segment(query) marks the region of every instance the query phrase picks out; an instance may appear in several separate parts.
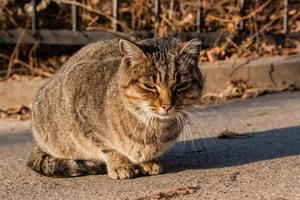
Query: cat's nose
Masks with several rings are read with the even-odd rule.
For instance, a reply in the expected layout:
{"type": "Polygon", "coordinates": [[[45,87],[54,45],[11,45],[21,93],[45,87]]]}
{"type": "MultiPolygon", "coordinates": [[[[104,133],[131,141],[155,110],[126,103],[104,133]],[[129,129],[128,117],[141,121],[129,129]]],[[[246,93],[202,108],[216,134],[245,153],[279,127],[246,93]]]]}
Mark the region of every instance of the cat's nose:
{"type": "Polygon", "coordinates": [[[164,110],[169,111],[172,107],[172,105],[164,104],[163,103],[162,107],[164,110]]]}

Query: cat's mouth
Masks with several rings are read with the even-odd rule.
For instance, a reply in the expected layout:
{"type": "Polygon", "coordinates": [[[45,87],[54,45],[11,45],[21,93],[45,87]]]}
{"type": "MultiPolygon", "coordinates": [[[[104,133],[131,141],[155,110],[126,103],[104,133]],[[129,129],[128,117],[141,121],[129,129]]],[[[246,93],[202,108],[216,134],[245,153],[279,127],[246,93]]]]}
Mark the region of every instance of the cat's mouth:
{"type": "Polygon", "coordinates": [[[180,110],[173,109],[168,111],[161,109],[152,109],[148,112],[150,112],[150,114],[157,118],[162,120],[166,120],[175,118],[179,111],[180,110]]]}
{"type": "Polygon", "coordinates": [[[155,118],[161,120],[171,120],[175,118],[180,113],[181,113],[183,106],[175,106],[171,109],[170,110],[166,110],[161,107],[160,108],[143,104],[145,105],[141,105],[139,109],[140,112],[136,113],[139,115],[146,121],[150,120],[151,118],[155,118]]]}
{"type": "Polygon", "coordinates": [[[176,115],[177,114],[162,114],[152,113],[152,115],[153,115],[157,118],[162,120],[166,120],[174,118],[176,115]]]}

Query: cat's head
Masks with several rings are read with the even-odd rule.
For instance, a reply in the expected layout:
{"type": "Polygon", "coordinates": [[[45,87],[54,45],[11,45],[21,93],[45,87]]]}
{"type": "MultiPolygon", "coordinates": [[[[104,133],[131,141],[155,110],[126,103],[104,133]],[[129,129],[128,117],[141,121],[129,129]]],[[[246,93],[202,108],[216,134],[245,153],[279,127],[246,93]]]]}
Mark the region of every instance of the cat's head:
{"type": "Polygon", "coordinates": [[[197,38],[184,43],[172,38],[161,38],[159,39],[151,39],[142,41],[136,44],[125,40],[120,40],[119,44],[121,52],[123,56],[120,73],[119,86],[121,96],[126,108],[136,115],[145,119],[150,116],[153,116],[163,120],[171,119],[198,101],[203,88],[203,79],[200,71],[197,65],[199,58],[201,43],[197,38]]]}

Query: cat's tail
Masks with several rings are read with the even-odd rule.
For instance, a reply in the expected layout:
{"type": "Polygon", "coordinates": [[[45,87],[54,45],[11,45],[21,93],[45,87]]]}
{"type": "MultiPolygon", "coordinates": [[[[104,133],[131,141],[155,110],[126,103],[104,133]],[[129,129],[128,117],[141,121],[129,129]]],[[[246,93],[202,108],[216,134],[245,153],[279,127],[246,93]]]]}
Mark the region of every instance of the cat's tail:
{"type": "Polygon", "coordinates": [[[59,177],[74,177],[79,176],[90,175],[101,174],[106,173],[106,168],[104,162],[95,162],[93,161],[79,160],[63,159],[54,157],[44,152],[36,145],[35,145],[32,152],[29,157],[27,165],[37,172],[46,176],[59,177]]]}

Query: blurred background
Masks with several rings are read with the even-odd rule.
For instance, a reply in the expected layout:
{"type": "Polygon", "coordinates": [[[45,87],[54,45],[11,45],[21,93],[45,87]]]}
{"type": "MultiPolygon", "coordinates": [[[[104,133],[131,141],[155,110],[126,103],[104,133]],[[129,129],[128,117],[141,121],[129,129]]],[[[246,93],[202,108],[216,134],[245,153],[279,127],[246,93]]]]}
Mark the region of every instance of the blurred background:
{"type": "Polygon", "coordinates": [[[300,200],[300,43],[300,0],[88,0],[0,0],[0,199],[133,199],[138,200],[161,199],[229,199],[300,200]],[[83,46],[95,41],[113,38],[126,38],[133,41],[162,36],[171,36],[185,41],[198,37],[203,43],[199,65],[204,77],[204,91],[199,103],[191,113],[175,147],[162,157],[165,170],[164,174],[152,177],[144,177],[123,181],[110,180],[106,175],[82,177],[67,179],[42,177],[27,168],[25,164],[33,142],[31,127],[31,106],[33,98],[41,86],[46,83],[69,58],[75,52],[83,46]]]}
{"type": "MultiPolygon", "coordinates": [[[[112,38],[125,38],[135,41],[152,37],[174,36],[184,41],[197,37],[203,41],[203,49],[201,53],[200,63],[211,63],[243,59],[254,60],[258,58],[299,54],[300,50],[300,0],[187,0],[183,1],[177,0],[97,0],[83,1],[61,0],[35,0],[31,1],[19,0],[0,0],[0,83],[16,80],[38,80],[51,77],[73,53],[83,46],[94,41],[112,38]]],[[[229,83],[242,89],[248,88],[247,83],[238,80],[229,83]]],[[[13,112],[28,112],[29,107],[15,109],[13,112]]],[[[2,115],[9,115],[2,107],[2,115]]]]}

